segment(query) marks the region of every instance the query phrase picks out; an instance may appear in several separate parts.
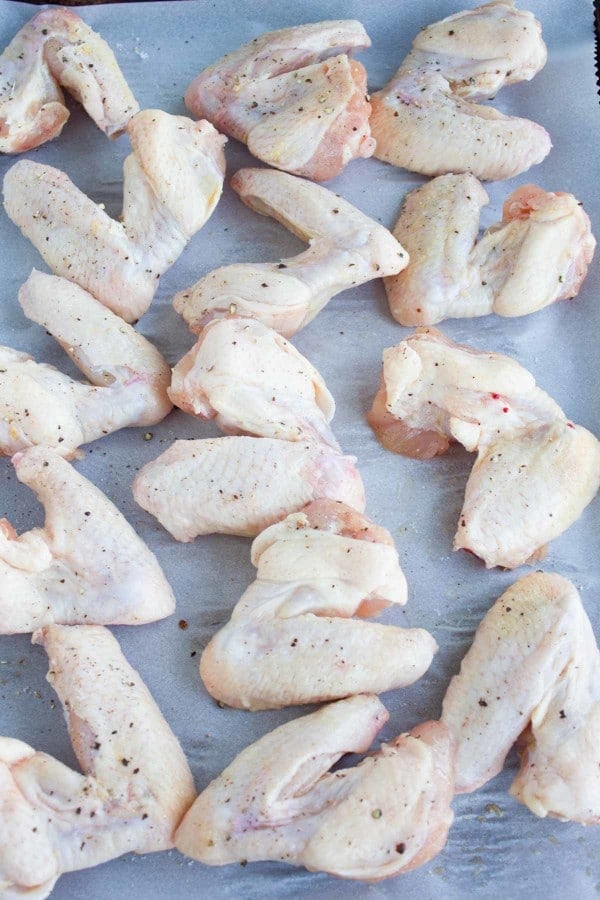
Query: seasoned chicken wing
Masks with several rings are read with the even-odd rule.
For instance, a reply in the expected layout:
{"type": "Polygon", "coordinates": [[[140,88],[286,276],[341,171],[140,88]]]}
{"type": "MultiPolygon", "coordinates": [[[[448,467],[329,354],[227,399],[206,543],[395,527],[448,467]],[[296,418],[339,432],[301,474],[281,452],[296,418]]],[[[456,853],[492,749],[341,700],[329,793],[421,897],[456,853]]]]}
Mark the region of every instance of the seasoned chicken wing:
{"type": "Polygon", "coordinates": [[[0,153],[22,153],[58,136],[69,116],[61,88],[65,89],[79,102],[101,130],[110,137],[116,137],[124,132],[130,119],[139,109],[109,46],[73,11],[63,8],[53,8],[38,13],[20,30],[0,57],[0,153]]]}
{"type": "Polygon", "coordinates": [[[49,365],[36,362],[27,354],[0,346],[0,454],[9,455],[33,445],[53,447],[67,457],[73,456],[78,447],[124,427],[150,425],[161,421],[173,407],[167,395],[171,369],[158,350],[146,339],[85,291],[69,281],[34,270],[19,291],[19,301],[27,318],[43,326],[53,336],[87,377],[90,383],[76,381],[49,365]]]}
{"type": "Polygon", "coordinates": [[[177,540],[187,542],[199,535],[217,533],[253,536],[314,500],[324,498],[340,500],[362,513],[365,505],[364,488],[353,457],[343,455],[321,443],[235,436],[214,439],[178,440],[164,453],[141,469],[133,482],[133,495],[138,504],[153,515],[177,540]]]}
{"type": "Polygon", "coordinates": [[[13,463],[18,479],[33,490],[46,510],[45,526],[18,535],[7,519],[0,519],[0,634],[30,632],[50,623],[67,624],[141,624],[163,618],[174,611],[175,599],[156,558],[117,509],[104,494],[50,448],[36,447],[15,455],[13,463]]]}
{"type": "Polygon", "coordinates": [[[502,768],[511,746],[519,739],[521,765],[510,792],[537,815],[600,825],[600,655],[591,626],[574,584],[559,576],[539,572],[520,579],[498,599],[477,630],[474,642],[462,662],[460,673],[452,679],[444,700],[442,720],[454,735],[457,749],[456,792],[472,792],[496,775],[502,768]]]}
{"type": "Polygon", "coordinates": [[[186,117],[170,115],[159,110],[144,110],[132,118],[127,128],[133,151],[124,162],[124,195],[122,221],[116,221],[75,186],[61,170],[27,160],[17,162],[6,174],[4,180],[4,206],[9,216],[33,244],[53,271],[86,289],[103,304],[129,322],[135,321],[147,310],[157,289],[159,277],[176,261],[193,235],[205,224],[220,198],[225,173],[224,138],[207,122],[193,122],[186,117]]]}
{"type": "Polygon", "coordinates": [[[0,889],[3,897],[46,897],[61,873],[92,867],[128,852],[145,853],[171,849],[176,827],[196,796],[191,773],[179,744],[137,672],[126,661],[115,638],[104,627],[51,625],[36,633],[34,642],[43,644],[49,657],[49,680],[63,704],[72,744],[83,775],[44,753],[38,752],[21,741],[0,737],[0,889]]]}
{"type": "Polygon", "coordinates": [[[257,319],[286,337],[291,336],[311,321],[333,296],[344,290],[380,277],[396,274],[408,265],[408,255],[388,230],[327,189],[287,174],[267,169],[241,169],[232,178],[231,185],[246,205],[260,214],[271,216],[303,240],[310,244],[310,248],[297,256],[277,263],[259,264],[244,263],[231,265],[214,270],[188,289],[176,294],[173,304],[193,332],[198,333],[212,319],[234,314],[257,319]]]}
{"type": "Polygon", "coordinates": [[[475,99],[491,99],[503,85],[531,79],[544,65],[547,57],[539,23],[530,12],[515,9],[513,0],[494,0],[480,7],[453,15],[423,29],[413,41],[413,48],[389,83],[372,96],[371,131],[377,143],[374,156],[387,162],[427,175],[470,172],[479,178],[490,180],[509,178],[542,161],[551,149],[550,138],[544,128],[529,120],[505,115],[491,107],[474,103],[475,99]]]}
{"type": "Polygon", "coordinates": [[[500,566],[514,568],[540,556],[547,543],[575,522],[600,487],[600,443],[588,430],[569,421],[555,402],[536,385],[532,375],[509,357],[456,344],[432,328],[422,328],[397,346],[384,351],[382,384],[367,418],[381,443],[388,449],[416,458],[430,458],[446,451],[452,440],[479,454],[467,483],[465,499],[453,548],[469,550],[484,560],[487,567],[500,566]]]}
{"type": "Polygon", "coordinates": [[[556,301],[576,296],[585,277],[596,245],[588,216],[572,194],[546,192],[533,185],[524,185],[512,192],[505,201],[502,222],[489,228],[477,242],[480,208],[488,202],[487,194],[473,175],[441,175],[407,195],[394,234],[410,254],[410,265],[402,273],[384,279],[392,316],[403,325],[431,325],[449,317],[469,317],[496,313],[502,316],[516,316],[533,312],[556,301]]]}
{"type": "Polygon", "coordinates": [[[450,806],[454,783],[453,741],[446,727],[439,722],[426,722],[365,757],[356,767],[329,770],[346,753],[365,753],[389,716],[376,696],[362,695],[325,706],[316,712],[284,724],[241,752],[225,771],[206,788],[187,813],[176,834],[176,846],[181,852],[211,866],[243,861],[275,860],[344,878],[377,881],[423,865],[444,847],[453,816],[450,806]]]}
{"type": "Polygon", "coordinates": [[[262,532],[252,545],[252,561],[257,569],[257,580],[247,589],[233,611],[230,622],[213,637],[201,657],[200,675],[211,696],[230,706],[252,709],[279,708],[289,705],[330,700],[359,693],[378,693],[412,683],[422,676],[430,664],[437,646],[429,633],[421,629],[408,629],[360,621],[388,606],[406,603],[406,583],[390,533],[351,508],[331,500],[318,500],[262,532]]]}
{"type": "Polygon", "coordinates": [[[317,440],[339,449],[329,425],[335,410],[335,403],[318,371],[285,339],[272,329],[253,319],[235,317],[212,321],[202,332],[196,344],[173,369],[169,396],[176,406],[202,419],[214,419],[225,434],[247,434],[291,440],[317,440]]]}
{"type": "Polygon", "coordinates": [[[301,25],[264,34],[226,56],[202,72],[190,85],[185,96],[186,105],[193,115],[211,122],[222,132],[245,143],[252,154],[276,168],[319,181],[332,179],[354,158],[371,156],[375,147],[369,128],[370,105],[367,96],[366,73],[362,65],[348,58],[349,50],[369,47],[371,42],[359,21],[343,20],[301,25]]]}

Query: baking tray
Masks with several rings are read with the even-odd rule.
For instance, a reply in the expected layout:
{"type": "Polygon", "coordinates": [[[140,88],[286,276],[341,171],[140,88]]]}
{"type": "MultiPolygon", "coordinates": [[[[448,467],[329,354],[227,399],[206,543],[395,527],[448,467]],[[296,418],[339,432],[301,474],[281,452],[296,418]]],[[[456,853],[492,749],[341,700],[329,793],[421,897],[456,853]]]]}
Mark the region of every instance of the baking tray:
{"type": "MultiPolygon", "coordinates": [[[[410,587],[406,609],[387,612],[382,620],[430,629],[441,647],[429,671],[417,685],[382,696],[392,715],[381,736],[386,740],[427,718],[439,716],[441,700],[481,618],[496,597],[521,574],[485,570],[479,560],[450,550],[472,457],[458,447],[432,462],[411,461],[383,451],[363,420],[377,386],[382,350],[409,334],[391,319],[380,282],[339,295],[293,342],[322,372],[338,404],[333,427],[345,451],[356,454],[366,489],[369,515],[393,533],[410,587]]],[[[419,870],[376,885],[361,885],[270,863],[209,869],[173,851],[144,857],[127,856],[97,868],[62,876],[52,896],[74,900],[212,897],[276,898],[283,897],[363,898],[564,897],[593,898],[600,889],[600,830],[539,819],[507,795],[517,762],[512,754],[503,772],[479,792],[454,799],[455,820],[446,849],[419,870]]],[[[178,598],[177,614],[155,625],[114,629],[128,659],[138,669],[184,747],[200,790],[247,744],[306,709],[253,713],[218,708],[205,692],[196,671],[200,653],[252,579],[248,539],[215,536],[180,545],[133,502],[130,487],[136,469],[163,451],[176,438],[216,437],[215,427],[177,412],[152,429],[153,439],[144,441],[145,428],[122,431],[88,447],[77,468],[107,494],[157,554],[178,598]]],[[[223,54],[266,30],[329,18],[360,18],[372,38],[373,48],[361,54],[372,90],[385,84],[407,52],[418,28],[462,8],[461,0],[411,0],[370,3],[347,0],[298,0],[294,4],[240,0],[233,6],[202,0],[85,7],[77,11],[109,41],[141,106],[185,113],[181,96],[192,77],[223,54]]],[[[599,107],[595,79],[593,6],[588,0],[532,0],[527,5],[542,22],[549,62],[532,82],[504,89],[495,101],[499,110],[536,119],[549,130],[555,147],[543,164],[513,180],[486,186],[491,200],[483,215],[484,227],[500,218],[503,198],[519,184],[533,181],[546,189],[572,191],[583,203],[600,235],[599,107]]],[[[444,322],[442,328],[452,339],[510,354],[527,367],[573,419],[600,434],[598,394],[599,276],[596,261],[578,297],[522,319],[485,318],[444,322]]],[[[301,244],[278,225],[249,211],[227,187],[216,212],[161,282],[156,299],[139,326],[174,365],[194,341],[170,304],[172,295],[214,267],[236,261],[274,260],[301,250],[301,244]]],[[[60,707],[45,679],[46,655],[25,636],[0,638],[1,731],[75,765],[60,707]]],[[[121,213],[121,163],[129,151],[127,137],[111,144],[74,103],[71,118],[59,139],[25,155],[62,168],[80,188],[114,215],[121,213]]],[[[75,374],[66,356],[43,330],[25,319],[16,300],[18,288],[41,258],[2,212],[0,216],[0,341],[75,374]]],[[[596,631],[600,635],[600,506],[597,500],[571,529],[553,543],[542,568],[570,577],[579,589],[596,631]]],[[[355,161],[329,186],[386,226],[394,225],[403,194],[424,179],[374,160],[355,161]]],[[[17,483],[8,460],[0,461],[0,510],[20,531],[42,523],[42,513],[30,491],[17,483]]],[[[0,4],[0,34],[3,47],[35,11],[31,5],[5,1],[0,4]]],[[[227,147],[228,173],[255,163],[242,146],[231,140],[227,147]]],[[[1,158],[2,175],[14,160],[1,158]]]]}

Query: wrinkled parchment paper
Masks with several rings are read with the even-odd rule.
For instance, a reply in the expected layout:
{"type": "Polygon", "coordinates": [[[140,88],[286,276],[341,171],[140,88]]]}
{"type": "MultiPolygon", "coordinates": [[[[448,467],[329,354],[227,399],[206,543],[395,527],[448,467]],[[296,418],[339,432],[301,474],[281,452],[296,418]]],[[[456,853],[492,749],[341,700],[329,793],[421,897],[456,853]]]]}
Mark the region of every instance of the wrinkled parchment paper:
{"type": "MultiPolygon", "coordinates": [[[[472,457],[458,447],[433,462],[410,461],[381,450],[363,419],[378,384],[381,351],[409,334],[390,318],[382,283],[372,283],[337,297],[293,342],[321,371],[338,404],[333,427],[345,451],[356,454],[366,488],[370,516],[393,533],[409,583],[408,607],[385,614],[384,620],[430,629],[441,647],[430,670],[417,685],[382,697],[392,714],[381,736],[386,740],[439,712],[444,691],[487,608],[521,572],[486,571],[479,560],[450,550],[472,457]]],[[[62,876],[53,896],[73,900],[188,898],[337,898],[594,897],[600,889],[600,829],[540,820],[506,794],[517,764],[512,754],[502,774],[481,790],[454,800],[455,820],[446,849],[420,870],[370,887],[269,863],[209,869],[175,852],[123,858],[93,869],[62,876]]],[[[200,653],[253,577],[248,540],[218,536],[180,545],[133,502],[130,487],[136,469],[165,450],[175,438],[216,436],[214,426],[174,412],[144,440],[145,428],[118,432],[88,447],[77,468],[107,494],[157,554],[178,598],[177,614],[155,625],[114,629],[128,659],[140,672],[185,749],[200,791],[249,743],[304,710],[256,713],[220,709],[207,695],[196,671],[200,653]]],[[[181,97],[192,76],[226,52],[267,30],[329,18],[361,18],[374,45],[358,57],[367,67],[371,90],[382,86],[395,71],[419,28],[463,7],[458,0],[378,0],[297,0],[293,3],[241,0],[233,4],[193,0],[88,7],[77,11],[109,41],[141,106],[185,113],[181,97]]],[[[542,22],[550,60],[533,82],[504,89],[495,102],[499,109],[536,120],[549,130],[555,147],[544,163],[514,180],[487,185],[491,202],[483,214],[483,226],[499,220],[503,198],[520,183],[532,181],[547,189],[570,191],[582,201],[600,235],[600,111],[594,76],[593,15],[590,0],[531,0],[528,5],[542,22]]],[[[533,372],[538,381],[573,419],[600,434],[598,387],[600,277],[596,260],[578,298],[520,319],[485,318],[442,323],[450,338],[512,355],[533,372]]],[[[162,281],[155,301],[139,326],[174,365],[194,341],[169,303],[173,294],[216,266],[237,261],[275,260],[300,250],[302,246],[280,226],[249,211],[228,188],[213,216],[162,281]]],[[[31,646],[27,636],[0,638],[1,733],[19,738],[67,763],[75,764],[58,701],[45,680],[47,661],[43,648],[31,646]]],[[[129,151],[127,137],[110,143],[74,103],[72,116],[59,139],[27,154],[29,158],[57,166],[114,216],[121,212],[122,161],[129,151]]],[[[69,360],[42,328],[27,321],[17,304],[17,290],[34,266],[45,268],[38,254],[0,210],[0,341],[71,372],[69,360]]],[[[600,637],[600,503],[598,499],[569,531],[553,543],[542,567],[573,579],[600,637]]],[[[404,193],[423,179],[374,160],[355,161],[330,186],[371,216],[392,228],[404,193]]],[[[42,512],[31,492],[17,483],[8,460],[0,460],[0,510],[20,531],[42,523],[42,512]]],[[[4,0],[0,6],[0,40],[4,45],[37,8],[4,0]]],[[[231,140],[227,147],[228,173],[254,162],[242,146],[231,140]]],[[[14,161],[3,156],[2,175],[14,161]]]]}

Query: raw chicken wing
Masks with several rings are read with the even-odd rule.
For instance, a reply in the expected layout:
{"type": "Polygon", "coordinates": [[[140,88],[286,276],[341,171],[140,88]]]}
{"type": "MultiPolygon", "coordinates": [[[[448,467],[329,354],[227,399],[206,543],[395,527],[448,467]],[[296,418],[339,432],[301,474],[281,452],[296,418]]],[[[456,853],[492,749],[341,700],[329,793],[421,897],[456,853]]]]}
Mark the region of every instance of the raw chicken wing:
{"type": "Polygon", "coordinates": [[[49,267],[56,273],[80,285],[106,306],[129,322],[137,320],[147,310],[157,289],[159,277],[176,261],[193,235],[205,224],[220,198],[225,173],[224,138],[207,122],[193,122],[186,117],[170,115],[159,110],[144,110],[132,118],[127,128],[133,151],[124,162],[124,197],[121,221],[113,220],[103,209],[84,194],[60,170],[28,160],[17,162],[6,174],[4,180],[4,206],[9,216],[38,250],[49,267]]]}
{"type": "Polygon", "coordinates": [[[472,792],[496,775],[502,768],[511,746],[519,739],[521,763],[510,793],[540,817],[548,815],[585,824],[600,824],[600,655],[592,629],[576,588],[563,577],[539,572],[520,579],[499,598],[478,627],[472,647],[462,661],[460,673],[452,679],[444,700],[442,720],[454,735],[457,749],[456,792],[472,792]]]}
{"type": "Polygon", "coordinates": [[[446,451],[452,440],[479,454],[467,483],[465,500],[453,549],[468,549],[484,560],[487,567],[500,566],[513,568],[540,557],[547,543],[575,522],[600,487],[600,444],[589,431],[567,420],[559,406],[536,385],[532,375],[509,357],[456,344],[432,328],[422,328],[397,346],[384,351],[382,384],[367,418],[381,443],[388,449],[411,457],[427,459],[446,451]]]}
{"type": "Polygon", "coordinates": [[[444,848],[453,816],[450,806],[454,784],[454,744],[446,726],[438,722],[427,722],[385,744],[354,767],[329,770],[346,753],[365,753],[389,716],[376,696],[362,695],[325,706],[316,712],[284,724],[240,753],[227,769],[206,788],[187,813],[176,834],[176,847],[182,852],[211,866],[243,861],[276,860],[349,879],[377,881],[424,864],[444,848]]]}
{"type": "Polygon", "coordinates": [[[22,153],[58,136],[69,116],[61,88],[65,88],[84,108],[100,129],[112,139],[124,132],[130,119],[139,109],[110,48],[100,36],[89,28],[77,14],[65,8],[53,8],[38,13],[20,30],[0,57],[0,153],[22,153]]]}
{"type": "Polygon", "coordinates": [[[141,469],[133,482],[133,495],[138,504],[157,518],[177,540],[187,542],[199,535],[217,533],[253,536],[315,499],[327,498],[342,501],[362,513],[365,505],[364,488],[353,457],[345,456],[321,443],[235,436],[214,439],[178,440],[164,453],[141,469]]]}
{"type": "Polygon", "coordinates": [[[83,776],[52,757],[12,738],[0,738],[0,891],[3,897],[47,897],[61,873],[92,867],[129,852],[146,853],[171,849],[176,828],[195,797],[194,782],[181,748],[137,672],[126,661],[115,639],[105,627],[51,625],[36,633],[33,641],[44,645],[49,659],[49,679],[63,706],[73,747],[82,770],[83,776]]]}
{"type": "Polygon", "coordinates": [[[406,603],[406,583],[390,533],[351,508],[330,500],[318,500],[261,533],[252,545],[252,561],[257,569],[257,580],[248,588],[234,609],[230,622],[214,636],[202,655],[200,673],[209,694],[229,706],[252,709],[277,708],[295,704],[320,702],[359,693],[377,693],[411,684],[427,671],[437,647],[427,631],[363,622],[362,618],[374,615],[389,605],[406,603]]]}
{"type": "Polygon", "coordinates": [[[366,73],[362,65],[348,58],[349,50],[369,47],[371,42],[360,22],[349,20],[301,25],[265,34],[224,57],[201,73],[190,85],[185,96],[186,105],[193,115],[211,122],[222,132],[247,144],[251,153],[271,166],[318,181],[328,180],[340,174],[346,164],[354,158],[371,156],[376,146],[369,129],[370,106],[367,95],[366,73]]]}
{"type": "Polygon", "coordinates": [[[474,99],[492,99],[503,85],[531,79],[545,64],[547,53],[541,34],[541,26],[530,12],[515,9],[513,0],[493,0],[483,6],[453,15],[423,29],[413,41],[413,48],[391,81],[372,97],[371,129],[377,144],[374,156],[382,160],[426,175],[470,172],[477,177],[488,180],[509,178],[542,161],[552,148],[549,136],[540,125],[525,119],[507,116],[488,106],[473,103],[474,99]]]}
{"type": "Polygon", "coordinates": [[[388,230],[327,189],[287,174],[265,169],[241,169],[230,183],[246,205],[260,214],[271,216],[311,246],[296,257],[269,264],[236,264],[217,269],[205,276],[192,287],[176,295],[172,303],[194,333],[199,333],[211,319],[234,314],[257,319],[286,337],[291,336],[311,321],[333,296],[344,290],[380,277],[396,274],[408,265],[408,255],[388,230]]]}
{"type": "Polygon", "coordinates": [[[441,175],[407,195],[394,234],[410,254],[410,264],[406,270],[384,280],[392,315],[402,325],[431,325],[449,317],[469,317],[496,313],[502,316],[517,316],[533,312],[556,301],[576,296],[585,277],[596,243],[591,233],[590,219],[572,194],[546,192],[533,185],[522,186],[509,195],[505,203],[502,222],[489,228],[477,243],[480,208],[488,202],[487,194],[473,175],[441,175]]]}
{"type": "Polygon", "coordinates": [[[172,408],[167,393],[171,369],[156,348],[140,334],[78,286],[64,279],[34,271],[19,291],[19,301],[26,316],[46,329],[58,342],[92,383],[76,381],[49,365],[35,362],[30,355],[0,346],[0,454],[9,455],[33,445],[53,447],[67,457],[72,456],[78,447],[124,427],[150,425],[161,421],[172,408]]]}
{"type": "Polygon", "coordinates": [[[33,490],[46,510],[45,525],[18,536],[7,519],[0,519],[0,634],[30,632],[50,623],[69,624],[141,624],[163,618],[174,611],[175,599],[156,558],[108,498],[50,448],[36,447],[15,455],[13,463],[18,479],[33,490]]]}
{"type": "Polygon", "coordinates": [[[340,449],[328,425],[335,411],[334,401],[318,371],[283,336],[256,320],[235,317],[213,320],[202,332],[196,344],[173,369],[171,386],[167,393],[174,404],[189,413],[203,419],[213,419],[226,434],[247,434],[291,440],[311,440],[322,441],[334,448],[340,449]]]}

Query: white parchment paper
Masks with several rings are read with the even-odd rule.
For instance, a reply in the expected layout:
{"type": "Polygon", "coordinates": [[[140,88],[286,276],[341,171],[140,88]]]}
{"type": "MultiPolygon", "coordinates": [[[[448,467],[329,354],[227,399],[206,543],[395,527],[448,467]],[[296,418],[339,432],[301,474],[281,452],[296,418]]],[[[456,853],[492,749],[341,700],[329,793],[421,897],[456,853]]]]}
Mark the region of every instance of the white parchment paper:
{"type": "MultiPolygon", "coordinates": [[[[321,371],[338,404],[333,427],[345,451],[356,454],[366,488],[369,514],[393,533],[409,583],[409,606],[386,615],[383,620],[430,629],[441,647],[430,670],[417,685],[382,697],[392,714],[382,736],[385,740],[440,712],[441,698],[487,608],[521,572],[486,571],[478,560],[450,549],[472,458],[458,447],[433,462],[410,461],[381,450],[363,419],[378,384],[382,348],[398,343],[408,332],[391,320],[382,284],[374,283],[339,296],[293,342],[321,371]]],[[[189,861],[176,852],[124,858],[93,869],[62,876],[53,896],[73,900],[184,898],[277,898],[281,897],[366,898],[563,897],[591,898],[600,892],[600,829],[540,820],[506,794],[517,762],[511,755],[503,773],[477,793],[455,798],[455,820],[446,849],[422,869],[370,887],[269,863],[213,869],[189,861]]],[[[120,432],[90,446],[76,468],[104,490],[157,554],[178,598],[174,617],[150,626],[114,629],[127,658],[138,668],[184,748],[201,791],[245,745],[305,709],[259,714],[221,709],[206,694],[196,669],[201,650],[223,622],[253,576],[247,540],[228,537],[201,538],[192,544],[178,544],[134,503],[129,486],[136,470],[178,438],[216,436],[216,428],[177,411],[152,430],[154,439],[145,442],[143,428],[120,432]]],[[[372,38],[373,47],[358,57],[367,67],[371,90],[382,86],[401,63],[418,28],[462,8],[460,0],[295,0],[237,0],[236,4],[191,0],[85,7],[78,11],[112,46],[140,105],[184,114],[182,95],[191,78],[221,55],[266,30],[329,18],[360,18],[372,38]]],[[[542,22],[550,60],[534,81],[503,90],[495,102],[499,109],[536,120],[549,130],[555,147],[543,164],[516,179],[487,186],[491,203],[482,216],[484,227],[500,218],[503,198],[519,184],[532,181],[547,189],[571,191],[582,201],[600,235],[600,112],[594,73],[593,11],[590,0],[530,0],[528,6],[542,22]]],[[[533,372],[538,381],[573,419],[599,434],[599,273],[596,259],[579,297],[521,319],[486,318],[442,323],[451,338],[512,355],[533,372]]],[[[302,248],[282,227],[247,210],[228,187],[214,215],[162,281],[157,297],[139,326],[174,365],[194,341],[169,303],[173,294],[216,266],[236,261],[275,260],[302,248]]],[[[75,765],[59,703],[45,681],[46,653],[20,636],[0,638],[0,733],[18,738],[75,765]]],[[[59,139],[26,155],[64,170],[80,188],[115,215],[121,212],[122,161],[129,151],[127,137],[110,143],[74,103],[72,116],[59,139]]],[[[0,341],[71,372],[67,358],[45,331],[25,319],[16,300],[18,288],[41,258],[0,210],[0,341]]],[[[596,632],[600,636],[600,506],[597,500],[567,533],[553,543],[542,568],[570,577],[580,590],[596,632]]],[[[374,160],[355,161],[330,186],[374,218],[392,228],[404,193],[423,179],[374,160]]],[[[42,513],[30,491],[17,483],[8,460],[0,460],[0,510],[20,531],[41,523],[42,513]]],[[[37,8],[3,0],[0,6],[0,41],[3,47],[37,8]]],[[[228,173],[254,162],[242,146],[231,140],[227,147],[228,173]]],[[[3,156],[2,175],[14,161],[3,156]]]]}

